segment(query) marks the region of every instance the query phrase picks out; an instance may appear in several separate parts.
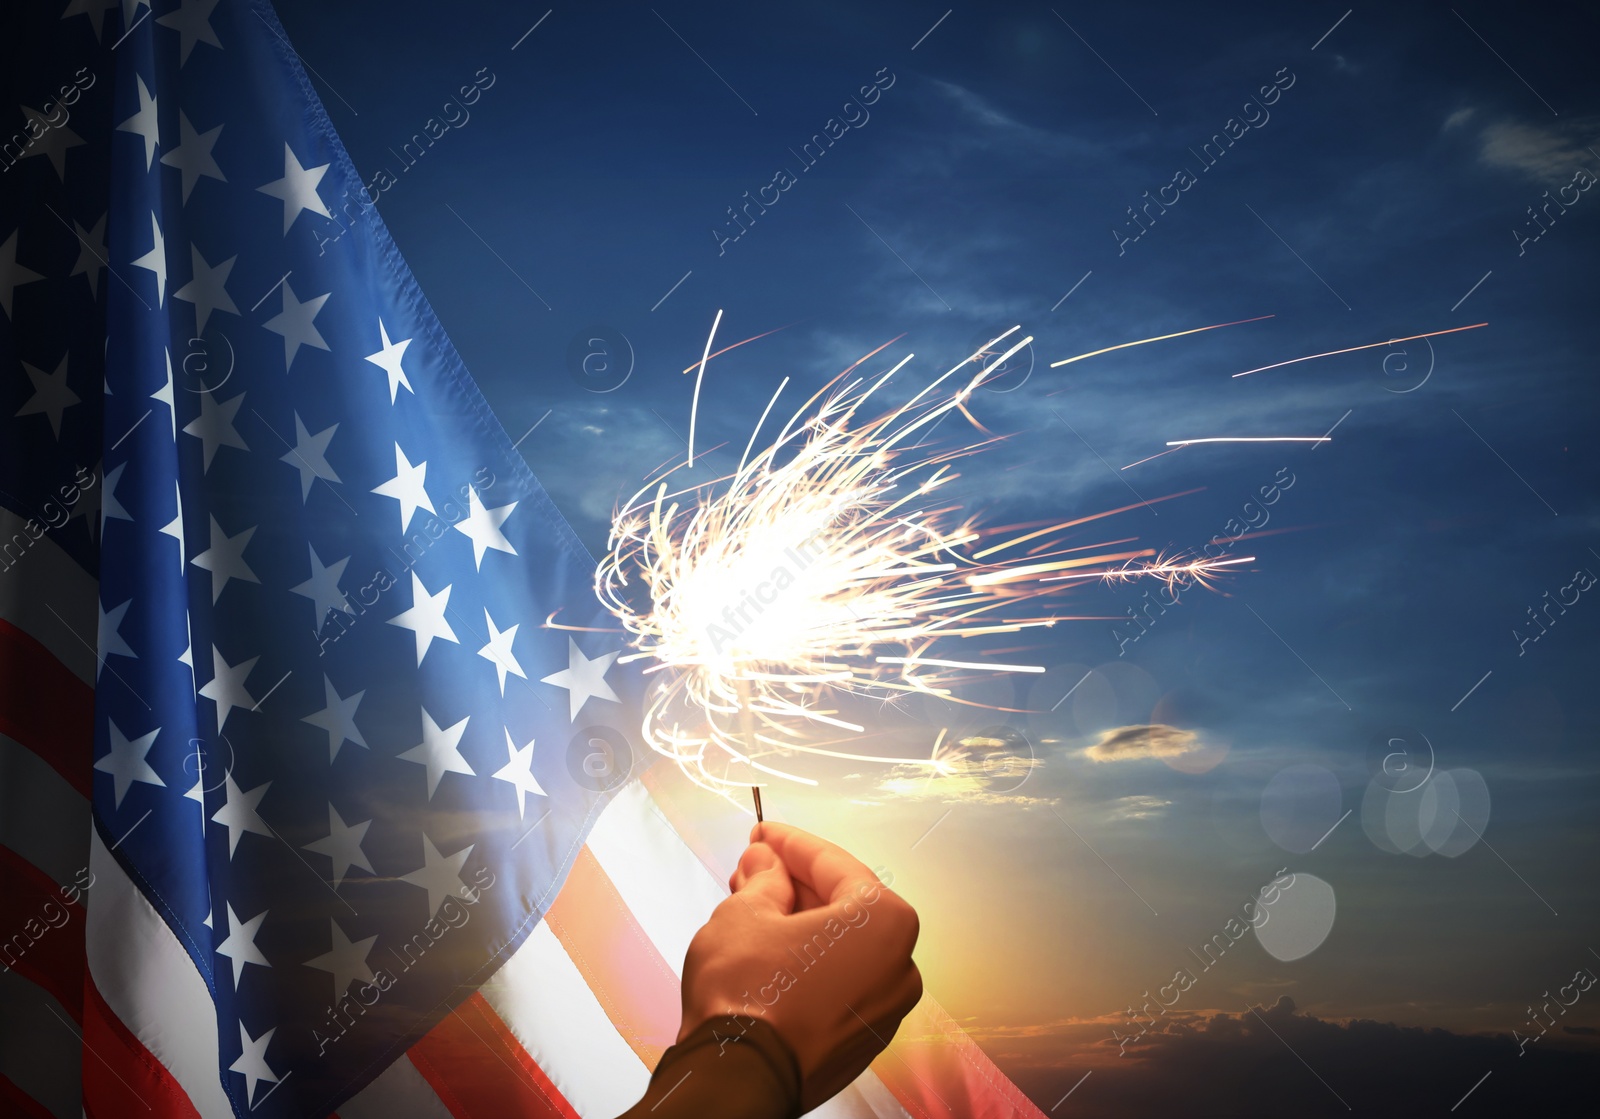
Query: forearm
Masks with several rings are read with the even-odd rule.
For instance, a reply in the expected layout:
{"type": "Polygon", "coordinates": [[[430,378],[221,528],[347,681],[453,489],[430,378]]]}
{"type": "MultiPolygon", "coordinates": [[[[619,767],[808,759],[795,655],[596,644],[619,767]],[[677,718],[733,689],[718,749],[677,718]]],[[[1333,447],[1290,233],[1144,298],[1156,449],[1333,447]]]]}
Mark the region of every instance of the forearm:
{"type": "Polygon", "coordinates": [[[642,1099],[618,1119],[792,1119],[799,1114],[800,1082],[799,1065],[791,1049],[771,1026],[762,1020],[730,1017],[712,1018],[665,1052],[642,1099]]]}

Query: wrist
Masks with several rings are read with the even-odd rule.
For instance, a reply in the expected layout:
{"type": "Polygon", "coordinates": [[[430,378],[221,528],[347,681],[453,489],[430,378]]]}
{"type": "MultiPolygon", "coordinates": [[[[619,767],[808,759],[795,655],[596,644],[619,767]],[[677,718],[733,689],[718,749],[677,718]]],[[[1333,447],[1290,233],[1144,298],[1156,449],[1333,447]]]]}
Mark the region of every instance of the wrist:
{"type": "Polygon", "coordinates": [[[656,1079],[675,1080],[669,1069],[694,1054],[696,1064],[705,1060],[728,1061],[730,1069],[737,1068],[737,1081],[760,1095],[760,1102],[778,1104],[782,1110],[758,1113],[798,1116],[802,1082],[799,1060],[793,1049],[773,1025],[763,1017],[733,1013],[708,1016],[664,1054],[656,1072],[656,1079]],[[714,1053],[714,1057],[702,1056],[699,1051],[714,1053]]]}

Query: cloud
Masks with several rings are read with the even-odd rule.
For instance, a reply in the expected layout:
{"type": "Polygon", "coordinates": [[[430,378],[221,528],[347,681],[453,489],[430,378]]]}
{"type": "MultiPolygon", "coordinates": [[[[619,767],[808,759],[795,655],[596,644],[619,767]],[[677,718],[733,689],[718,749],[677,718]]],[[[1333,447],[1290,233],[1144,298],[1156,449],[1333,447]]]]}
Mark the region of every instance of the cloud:
{"type": "Polygon", "coordinates": [[[1152,796],[1142,795],[1131,795],[1119,798],[1114,802],[1110,815],[1112,819],[1127,820],[1139,820],[1152,818],[1164,815],[1163,810],[1172,805],[1173,801],[1152,796]]]}
{"type": "Polygon", "coordinates": [[[928,768],[918,765],[903,764],[891,767],[876,787],[877,792],[901,800],[1012,806],[1017,807],[1058,805],[1060,798],[1034,795],[1021,791],[1034,770],[1044,765],[1041,759],[1007,754],[997,754],[983,759],[970,758],[943,775],[930,777],[928,768]]]}
{"type": "Polygon", "coordinates": [[[949,156],[979,151],[1004,152],[1017,158],[1103,154],[1110,148],[1127,147],[1131,142],[1127,137],[1097,138],[1037,126],[1026,122],[1000,108],[991,100],[960,84],[936,78],[928,78],[931,88],[956,110],[956,127],[943,129],[942,137],[949,156]]]}
{"type": "Polygon", "coordinates": [[[1593,134],[1595,121],[1590,120],[1557,126],[1533,125],[1504,121],[1491,124],[1482,129],[1480,159],[1489,166],[1520,172],[1541,183],[1567,182],[1581,165],[1594,169],[1599,162],[1586,148],[1582,139],[1593,134]]]}
{"type": "Polygon", "coordinates": [[[1084,751],[1086,756],[1097,763],[1154,758],[1177,757],[1203,748],[1197,732],[1161,724],[1117,727],[1102,731],[1098,740],[1084,751]]]}
{"type": "MultiPolygon", "coordinates": [[[[1576,1114],[1592,1108],[1593,1043],[1571,1042],[1566,1049],[1549,1048],[1556,1035],[1528,1047],[1522,1060],[1508,1035],[1477,1036],[1363,1019],[1332,1021],[1297,1011],[1294,1000],[1284,995],[1273,1004],[1235,1012],[1170,1012],[1120,1056],[1110,1026],[1083,1019],[1062,1019],[1041,1030],[973,1031],[1007,1074],[1042,1107],[1049,1108],[1091,1067],[1096,1075],[1072,1096],[1073,1115],[1095,1119],[1134,1115],[1227,1115],[1241,1118],[1306,1113],[1346,1114],[1339,1100],[1361,1115],[1404,1116],[1445,1113],[1491,1068],[1497,1073],[1471,1095],[1475,1114],[1576,1114]]],[[[1125,1036],[1129,1031],[1125,1020],[1114,1023],[1125,1036]]]]}
{"type": "Polygon", "coordinates": [[[1477,111],[1473,108],[1469,107],[1454,111],[1444,120],[1443,129],[1447,131],[1454,129],[1466,123],[1477,111]]]}

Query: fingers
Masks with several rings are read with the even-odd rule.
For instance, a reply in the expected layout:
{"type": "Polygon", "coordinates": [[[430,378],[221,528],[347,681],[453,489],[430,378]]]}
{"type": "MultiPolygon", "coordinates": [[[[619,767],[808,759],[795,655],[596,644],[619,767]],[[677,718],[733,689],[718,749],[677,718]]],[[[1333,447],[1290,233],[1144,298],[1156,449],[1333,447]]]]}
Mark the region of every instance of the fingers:
{"type": "Polygon", "coordinates": [[[821,908],[825,903],[810,886],[800,882],[795,882],[796,901],[795,912],[813,911],[821,908]]]}
{"type": "Polygon", "coordinates": [[[730,881],[730,885],[736,896],[754,907],[764,907],[785,915],[793,912],[795,900],[794,885],[784,864],[769,845],[757,842],[747,847],[730,881]]]}
{"type": "Polygon", "coordinates": [[[843,849],[810,833],[781,823],[767,822],[755,826],[752,836],[771,848],[787,869],[804,898],[807,891],[819,901],[826,903],[840,899],[862,883],[881,888],[879,881],[873,871],[843,849]]]}
{"type": "Polygon", "coordinates": [[[777,865],[780,861],[770,847],[763,843],[755,842],[750,844],[742,854],[729,880],[729,890],[736,892],[741,889],[748,878],[761,871],[777,865]]]}

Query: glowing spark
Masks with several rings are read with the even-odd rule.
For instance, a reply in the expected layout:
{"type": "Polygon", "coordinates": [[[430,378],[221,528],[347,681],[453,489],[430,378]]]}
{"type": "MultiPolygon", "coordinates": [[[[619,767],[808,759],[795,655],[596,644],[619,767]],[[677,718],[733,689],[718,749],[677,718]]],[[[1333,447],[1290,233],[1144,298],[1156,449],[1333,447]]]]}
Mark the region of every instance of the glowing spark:
{"type": "Polygon", "coordinates": [[[699,395],[706,364],[709,359],[710,349],[723,312],[719,307],[710,331],[700,364],[695,384],[692,401],[688,440],[688,451],[687,466],[692,467],[694,462],[694,441],[697,417],[699,395]]]}
{"type": "Polygon", "coordinates": [[[1142,577],[1157,578],[1173,588],[1189,583],[1204,587],[1212,587],[1212,577],[1219,568],[1255,561],[1255,556],[1221,559],[1186,560],[1181,558],[1161,560],[1145,565],[1130,565],[1104,570],[1049,577],[1040,581],[1049,582],[1099,578],[1110,584],[1126,582],[1142,577]]]}
{"type": "MultiPolygon", "coordinates": [[[[870,738],[833,705],[841,697],[880,698],[916,693],[964,703],[951,689],[960,672],[1040,673],[1041,666],[947,659],[932,655],[939,641],[1017,633],[1085,616],[1030,609],[1033,600],[1071,592],[1075,584],[1054,573],[1081,570],[1108,582],[1148,575],[1169,584],[1205,583],[1235,561],[1164,558],[1149,549],[1107,551],[1126,540],[1068,548],[1061,533],[1119,510],[1051,523],[1039,531],[980,530],[937,492],[957,477],[951,463],[988,447],[993,438],[951,447],[923,446],[933,428],[954,411],[971,420],[967,402],[992,373],[1034,340],[1012,327],[899,404],[873,415],[864,407],[912,357],[870,377],[857,371],[885,345],[848,367],[797,408],[770,441],[757,441],[788,381],[769,400],[734,473],[673,491],[667,479],[693,461],[674,463],[618,508],[596,577],[596,592],[634,646],[623,661],[644,661],[649,688],[640,732],[651,748],[673,759],[696,784],[730,795],[769,776],[816,784],[783,763],[804,756],[918,767],[935,776],[952,772],[952,748],[938,744],[925,759],[877,755],[811,741],[807,727],[822,725],[870,738]],[[1020,564],[990,557],[1024,542],[1037,542],[1020,564]],[[970,363],[980,368],[947,386],[970,363]]],[[[695,405],[713,344],[708,337],[696,383],[695,405]]]]}
{"type": "Polygon", "coordinates": [[[1174,453],[1180,448],[1174,447],[1174,448],[1152,455],[1120,468],[1122,470],[1130,469],[1135,466],[1148,462],[1168,454],[1174,453]]]}
{"type": "Polygon", "coordinates": [[[1145,506],[1158,503],[1201,492],[1201,488],[1195,488],[1175,494],[1162,496],[1147,502],[1143,501],[1052,525],[1048,528],[1010,539],[1000,544],[976,553],[973,558],[982,559],[994,553],[1031,540],[1046,534],[1145,506]]]}
{"type": "Polygon", "coordinates": [[[1195,444],[1218,443],[1302,442],[1320,443],[1332,441],[1327,436],[1321,437],[1212,437],[1167,441],[1166,446],[1175,448],[1195,444]]]}
{"type": "Polygon", "coordinates": [[[1400,342],[1424,339],[1467,330],[1477,329],[1489,325],[1485,322],[1476,324],[1399,338],[1301,357],[1233,374],[1233,378],[1278,368],[1323,357],[1332,356],[1373,348],[1393,345],[1400,342]]]}
{"type": "Polygon", "coordinates": [[[1050,368],[1055,368],[1118,350],[1175,338],[1234,325],[1240,325],[1275,317],[1271,314],[1238,321],[1202,327],[1120,344],[1093,351],[1051,363],[1050,368]]]}
{"type": "MultiPolygon", "coordinates": [[[[741,346],[787,329],[794,324],[787,325],[773,329],[729,345],[708,355],[708,360],[719,356],[741,346]]],[[[692,364],[681,372],[686,374],[696,369],[696,364],[692,364]]]]}
{"type": "Polygon", "coordinates": [[[925,665],[954,668],[964,668],[991,671],[1010,671],[1036,673],[1042,673],[1047,670],[1041,666],[969,662],[928,658],[880,657],[876,658],[877,663],[888,664],[900,664],[912,666],[925,665]]]}

